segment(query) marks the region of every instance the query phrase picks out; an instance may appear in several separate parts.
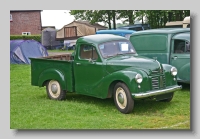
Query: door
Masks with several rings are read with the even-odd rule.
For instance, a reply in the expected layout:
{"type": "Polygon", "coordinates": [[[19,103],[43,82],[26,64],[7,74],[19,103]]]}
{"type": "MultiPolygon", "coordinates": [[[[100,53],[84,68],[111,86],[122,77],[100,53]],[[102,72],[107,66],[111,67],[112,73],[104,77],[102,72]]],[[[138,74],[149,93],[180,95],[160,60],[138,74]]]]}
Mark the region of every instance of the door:
{"type": "Polygon", "coordinates": [[[104,77],[105,66],[103,65],[102,64],[101,60],[95,47],[90,44],[77,44],[79,45],[78,50],[79,48],[74,65],[75,85],[75,89],[77,93],[83,94],[87,94],[93,96],[98,96],[98,94],[96,94],[93,92],[94,88],[98,87],[98,86],[101,82],[101,81],[104,77]]]}
{"type": "Polygon", "coordinates": [[[189,83],[190,81],[190,42],[185,40],[181,40],[175,39],[172,41],[172,45],[171,58],[170,64],[176,67],[178,71],[178,81],[180,82],[184,82],[189,83]]]}

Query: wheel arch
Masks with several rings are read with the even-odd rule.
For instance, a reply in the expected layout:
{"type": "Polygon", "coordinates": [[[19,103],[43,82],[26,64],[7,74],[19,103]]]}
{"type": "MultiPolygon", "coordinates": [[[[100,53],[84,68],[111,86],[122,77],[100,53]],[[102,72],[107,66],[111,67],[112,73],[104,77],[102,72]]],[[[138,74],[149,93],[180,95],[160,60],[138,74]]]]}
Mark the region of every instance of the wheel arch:
{"type": "Polygon", "coordinates": [[[134,86],[138,85],[137,84],[135,81],[135,76],[137,73],[138,72],[130,71],[119,71],[117,72],[112,74],[112,77],[109,77],[113,80],[110,81],[110,86],[109,84],[107,98],[111,98],[113,95],[114,86],[119,82],[124,83],[129,89],[129,90],[133,92],[135,88],[134,86]]]}
{"type": "Polygon", "coordinates": [[[66,82],[64,74],[60,71],[56,69],[48,69],[44,71],[40,74],[38,82],[38,85],[41,87],[45,86],[48,81],[51,80],[55,80],[59,82],[62,89],[65,90],[67,89],[66,83],[64,82],[66,82]]]}
{"type": "Polygon", "coordinates": [[[113,97],[114,89],[115,85],[119,82],[126,84],[124,81],[120,80],[115,80],[112,82],[111,83],[109,86],[108,90],[108,94],[107,98],[112,98],[113,97]]]}

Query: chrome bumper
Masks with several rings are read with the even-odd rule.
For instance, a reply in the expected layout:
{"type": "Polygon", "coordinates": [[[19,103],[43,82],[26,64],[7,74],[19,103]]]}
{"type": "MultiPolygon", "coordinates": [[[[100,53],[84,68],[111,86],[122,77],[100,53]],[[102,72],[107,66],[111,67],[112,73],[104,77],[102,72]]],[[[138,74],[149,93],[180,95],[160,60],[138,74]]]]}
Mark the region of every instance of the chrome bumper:
{"type": "Polygon", "coordinates": [[[139,93],[135,94],[137,93],[132,93],[132,96],[135,98],[145,98],[153,96],[160,95],[173,92],[178,90],[182,89],[182,86],[179,86],[178,85],[168,88],[159,90],[144,92],[146,93],[139,93]]]}

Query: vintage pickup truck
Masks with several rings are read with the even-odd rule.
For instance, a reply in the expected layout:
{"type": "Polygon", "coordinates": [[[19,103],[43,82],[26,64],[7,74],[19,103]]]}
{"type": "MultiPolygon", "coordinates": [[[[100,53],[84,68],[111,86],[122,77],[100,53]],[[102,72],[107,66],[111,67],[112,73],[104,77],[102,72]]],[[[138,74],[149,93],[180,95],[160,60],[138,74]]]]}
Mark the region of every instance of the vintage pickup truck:
{"type": "Polygon", "coordinates": [[[177,69],[171,65],[165,64],[161,64],[156,60],[143,57],[138,55],[129,40],[124,37],[110,34],[98,34],[96,35],[91,35],[82,37],[77,40],[74,55],[67,54],[43,57],[39,58],[31,58],[31,83],[32,85],[41,87],[46,86],[46,91],[49,98],[55,100],[64,100],[66,97],[66,92],[76,92],[76,93],[104,99],[113,97],[117,109],[122,113],[126,114],[132,112],[134,105],[134,100],[151,98],[160,101],[168,102],[172,100],[174,92],[182,88],[182,86],[177,85],[177,69]]]}
{"type": "Polygon", "coordinates": [[[139,55],[151,58],[157,59],[160,63],[165,64],[169,64],[177,68],[178,72],[177,78],[178,82],[186,83],[190,84],[190,29],[188,28],[163,28],[159,29],[154,29],[143,31],[133,33],[130,37],[130,41],[136,50],[138,54],[139,55]]]}

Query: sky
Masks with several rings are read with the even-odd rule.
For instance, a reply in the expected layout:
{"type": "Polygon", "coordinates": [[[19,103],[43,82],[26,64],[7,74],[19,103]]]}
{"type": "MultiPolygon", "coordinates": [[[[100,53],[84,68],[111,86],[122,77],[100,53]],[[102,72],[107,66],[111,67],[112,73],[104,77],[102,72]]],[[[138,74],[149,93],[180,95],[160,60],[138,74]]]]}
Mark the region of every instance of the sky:
{"type": "Polygon", "coordinates": [[[70,15],[69,12],[71,10],[43,10],[41,13],[42,26],[54,26],[57,28],[55,29],[60,29],[65,25],[70,23],[74,21],[75,17],[74,19],[74,16],[70,15]]]}
{"type": "MultiPolygon", "coordinates": [[[[71,10],[43,10],[41,13],[42,26],[55,26],[57,30],[58,29],[61,29],[63,26],[68,24],[74,21],[75,20],[74,16],[70,15],[69,12],[71,10]]],[[[117,20],[116,23],[121,23],[121,21],[117,20]]],[[[104,25],[104,23],[100,23],[98,24],[104,25]]]]}

